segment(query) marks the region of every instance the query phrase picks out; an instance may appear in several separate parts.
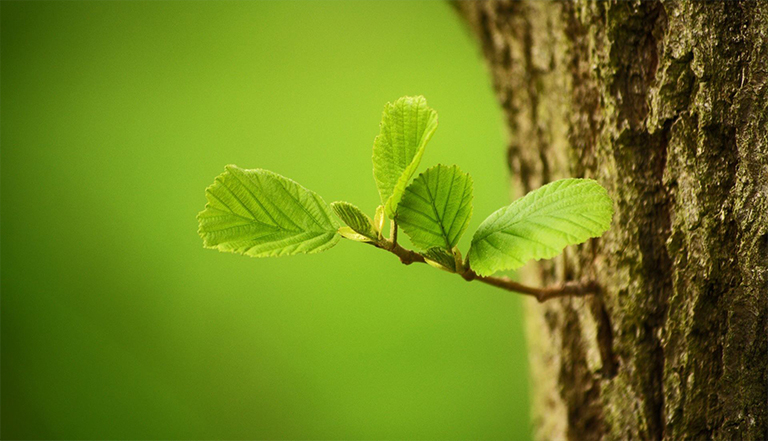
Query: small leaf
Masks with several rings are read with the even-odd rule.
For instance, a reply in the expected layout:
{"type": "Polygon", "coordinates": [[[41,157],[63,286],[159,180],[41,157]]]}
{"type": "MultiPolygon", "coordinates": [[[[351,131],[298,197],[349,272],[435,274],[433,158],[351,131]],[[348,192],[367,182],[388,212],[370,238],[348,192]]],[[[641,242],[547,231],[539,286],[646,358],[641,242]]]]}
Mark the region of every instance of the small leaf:
{"type": "Polygon", "coordinates": [[[455,256],[442,248],[437,247],[428,249],[423,255],[426,262],[432,266],[452,272],[456,272],[456,263],[455,256]]]}
{"type": "Polygon", "coordinates": [[[384,223],[385,218],[384,209],[383,205],[379,205],[376,210],[374,218],[374,227],[377,233],[381,233],[384,223]]]}
{"type": "Polygon", "coordinates": [[[612,202],[605,189],[596,181],[588,179],[564,179],[550,183],[532,192],[490,215],[480,226],[474,235],[468,257],[471,268],[480,275],[486,276],[498,271],[519,268],[528,261],[551,258],[561,253],[565,246],[581,243],[592,237],[597,237],[609,229],[613,212],[612,202]]]}
{"type": "Polygon", "coordinates": [[[374,177],[387,215],[390,219],[394,218],[399,203],[407,185],[419,164],[426,145],[434,133],[438,125],[437,112],[427,106],[426,99],[422,96],[415,97],[403,97],[385,106],[380,127],[380,134],[374,139],[373,154],[373,163],[374,177]]]}
{"type": "Polygon", "coordinates": [[[347,239],[359,242],[364,242],[368,243],[372,242],[372,239],[358,233],[350,227],[345,226],[338,229],[338,233],[343,237],[347,239]]]}
{"type": "Polygon", "coordinates": [[[422,249],[440,247],[450,251],[458,242],[469,223],[472,213],[473,183],[471,177],[456,166],[437,165],[420,174],[407,188],[398,209],[396,217],[398,223],[414,244],[422,249]]]}
{"type": "Polygon", "coordinates": [[[349,202],[338,201],[331,203],[331,207],[336,214],[355,232],[370,239],[376,240],[378,236],[375,230],[373,222],[370,218],[357,207],[349,202]]]}
{"type": "Polygon", "coordinates": [[[204,211],[198,214],[199,233],[203,240],[205,247],[257,257],[277,256],[319,252],[331,248],[341,239],[337,231],[339,226],[333,218],[328,205],[315,193],[287,178],[263,169],[246,170],[230,164],[206,191],[207,203],[204,211]]]}

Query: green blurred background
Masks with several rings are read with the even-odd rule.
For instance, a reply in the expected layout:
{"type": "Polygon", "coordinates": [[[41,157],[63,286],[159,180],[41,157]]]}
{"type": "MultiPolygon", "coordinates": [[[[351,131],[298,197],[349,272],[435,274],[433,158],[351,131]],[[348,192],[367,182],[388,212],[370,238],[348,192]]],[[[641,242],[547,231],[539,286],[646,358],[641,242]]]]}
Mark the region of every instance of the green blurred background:
{"type": "Polygon", "coordinates": [[[372,213],[379,200],[371,173],[371,148],[384,104],[405,94],[423,94],[440,115],[440,125],[423,159],[421,171],[434,163],[457,164],[475,178],[475,213],[468,232],[509,199],[501,118],[474,40],[446,2],[1,2],[1,113],[2,438],[189,439],[529,439],[528,375],[519,298],[506,292],[458,278],[422,265],[404,267],[391,255],[347,241],[322,255],[257,260],[203,249],[194,216],[205,204],[204,190],[228,163],[274,170],[316,191],[328,201],[345,199],[372,213]]]}

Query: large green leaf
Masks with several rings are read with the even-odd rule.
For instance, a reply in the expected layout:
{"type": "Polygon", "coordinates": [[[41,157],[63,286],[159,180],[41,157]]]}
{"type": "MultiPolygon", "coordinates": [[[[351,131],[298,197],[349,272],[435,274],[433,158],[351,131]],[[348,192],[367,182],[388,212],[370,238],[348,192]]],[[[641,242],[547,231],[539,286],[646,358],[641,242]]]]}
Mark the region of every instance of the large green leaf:
{"type": "Polygon", "coordinates": [[[438,125],[437,112],[427,106],[426,99],[422,96],[415,97],[403,97],[385,106],[380,127],[380,134],[374,139],[373,156],[373,164],[374,176],[387,216],[394,218],[399,203],[407,185],[419,164],[426,145],[432,136],[438,125]]]}
{"type": "Polygon", "coordinates": [[[396,214],[397,222],[415,245],[425,250],[436,247],[452,250],[467,227],[472,214],[473,183],[471,177],[456,166],[437,165],[420,174],[407,188],[396,214]]]}
{"type": "Polygon", "coordinates": [[[331,203],[331,207],[336,214],[354,231],[359,234],[373,240],[378,240],[378,234],[375,229],[373,222],[369,216],[364,213],[357,207],[350,203],[342,201],[339,201],[331,203]]]}
{"type": "Polygon", "coordinates": [[[337,231],[339,225],[333,218],[328,205],[315,193],[289,179],[272,172],[260,169],[246,170],[230,164],[224,173],[218,176],[213,184],[206,189],[207,204],[204,211],[198,214],[199,232],[206,247],[256,257],[277,256],[319,252],[331,248],[341,239],[337,231]]]}
{"type": "Polygon", "coordinates": [[[480,226],[474,235],[468,257],[471,268],[480,275],[486,276],[498,271],[518,268],[530,260],[551,258],[561,253],[565,246],[581,243],[592,237],[598,237],[609,228],[613,212],[612,202],[604,188],[592,179],[564,179],[548,184],[490,215],[480,226]]]}

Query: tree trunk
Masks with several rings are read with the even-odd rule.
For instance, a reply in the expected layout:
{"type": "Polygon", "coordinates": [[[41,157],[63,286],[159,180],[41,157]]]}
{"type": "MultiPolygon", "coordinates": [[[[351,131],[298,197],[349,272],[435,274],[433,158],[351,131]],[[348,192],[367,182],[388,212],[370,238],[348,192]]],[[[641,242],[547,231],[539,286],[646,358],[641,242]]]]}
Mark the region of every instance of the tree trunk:
{"type": "Polygon", "coordinates": [[[603,290],[599,296],[526,303],[527,327],[532,372],[535,438],[540,439],[768,439],[768,2],[595,2],[578,0],[571,2],[462,2],[457,5],[479,37],[509,129],[508,163],[519,195],[563,177],[593,177],[605,186],[614,200],[615,214],[611,230],[599,239],[567,250],[565,257],[528,266],[521,277],[531,285],[590,277],[598,280],[603,290]]]}

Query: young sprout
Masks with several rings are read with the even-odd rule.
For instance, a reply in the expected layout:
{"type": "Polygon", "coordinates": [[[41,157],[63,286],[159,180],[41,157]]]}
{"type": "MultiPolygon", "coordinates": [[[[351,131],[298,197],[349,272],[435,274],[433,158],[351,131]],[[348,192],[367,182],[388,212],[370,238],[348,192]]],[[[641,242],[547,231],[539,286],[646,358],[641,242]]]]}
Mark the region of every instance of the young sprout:
{"type": "Polygon", "coordinates": [[[473,180],[456,166],[435,165],[414,178],[426,146],[438,126],[437,112],[428,107],[424,96],[401,98],[385,106],[379,134],[373,142],[373,174],[382,201],[373,219],[349,202],[333,202],[330,206],[314,192],[287,178],[263,169],[243,169],[231,164],[206,190],[207,204],[198,217],[200,234],[206,247],[256,257],[267,257],[319,252],[332,248],[342,237],[396,254],[404,264],[419,262],[462,276],[466,280],[476,280],[508,290],[534,296],[540,301],[570,295],[584,295],[596,292],[598,288],[595,282],[569,282],[547,288],[526,287],[506,277],[492,277],[495,272],[519,268],[528,261],[556,257],[567,245],[580,244],[609,230],[613,212],[612,202],[604,188],[592,179],[564,179],[549,183],[491,214],[474,233],[466,259],[456,247],[472,216],[473,180]],[[418,250],[405,249],[396,241],[399,227],[406,233],[418,250]],[[390,231],[386,238],[382,231],[385,217],[390,220],[390,231]],[[340,225],[334,214],[346,224],[340,225]]]}

